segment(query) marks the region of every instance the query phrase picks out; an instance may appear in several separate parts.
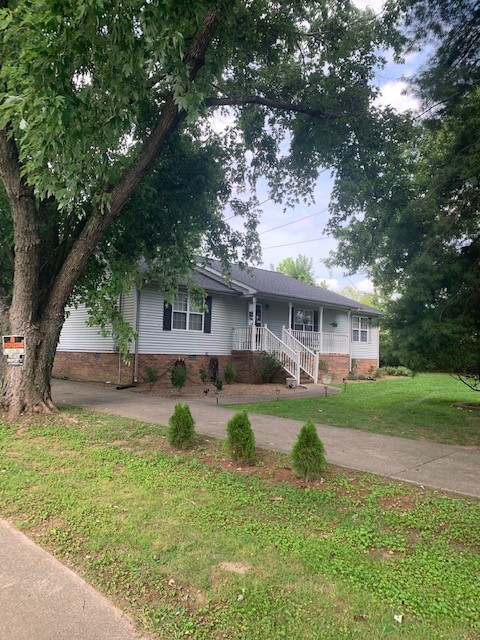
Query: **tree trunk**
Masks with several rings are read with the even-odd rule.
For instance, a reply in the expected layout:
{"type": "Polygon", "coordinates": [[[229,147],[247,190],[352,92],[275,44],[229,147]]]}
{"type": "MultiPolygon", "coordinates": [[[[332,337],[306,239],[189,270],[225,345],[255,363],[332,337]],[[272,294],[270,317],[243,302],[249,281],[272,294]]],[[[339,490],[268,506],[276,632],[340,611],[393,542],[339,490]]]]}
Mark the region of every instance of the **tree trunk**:
{"type": "Polygon", "coordinates": [[[45,321],[38,326],[33,325],[25,326],[24,333],[20,334],[16,331],[12,331],[11,335],[24,335],[26,350],[24,364],[19,366],[8,365],[4,357],[2,361],[1,376],[1,389],[0,404],[9,421],[17,420],[23,413],[55,412],[55,408],[51,396],[51,373],[56,352],[57,345],[64,318],[58,318],[56,322],[45,321]]]}

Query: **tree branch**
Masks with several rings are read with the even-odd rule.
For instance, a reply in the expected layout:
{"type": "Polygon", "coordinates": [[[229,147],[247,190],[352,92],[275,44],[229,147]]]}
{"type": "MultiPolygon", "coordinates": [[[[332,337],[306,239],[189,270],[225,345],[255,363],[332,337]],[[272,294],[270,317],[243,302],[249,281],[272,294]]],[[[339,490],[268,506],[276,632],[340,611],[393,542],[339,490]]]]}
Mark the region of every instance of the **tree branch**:
{"type": "Polygon", "coordinates": [[[204,101],[207,107],[222,106],[243,106],[253,104],[269,107],[268,108],[304,114],[317,119],[326,120],[334,120],[343,118],[352,115],[346,112],[331,113],[327,112],[323,109],[314,109],[301,105],[296,104],[254,95],[250,95],[239,97],[230,97],[208,98],[204,101]]]}
{"type": "MultiPolygon", "coordinates": [[[[135,190],[151,169],[168,140],[187,115],[185,111],[180,111],[171,94],[167,99],[152,132],[145,142],[139,154],[114,185],[107,185],[103,193],[105,197],[103,206],[97,205],[88,218],[78,237],[75,241],[53,285],[49,299],[52,304],[51,311],[54,315],[63,313],[64,307],[98,242],[107,228],[118,215],[135,190]]],[[[207,13],[202,24],[191,41],[183,61],[189,69],[188,76],[189,82],[193,82],[205,61],[205,55],[215,32],[218,22],[217,14],[212,11],[207,13]]]]}

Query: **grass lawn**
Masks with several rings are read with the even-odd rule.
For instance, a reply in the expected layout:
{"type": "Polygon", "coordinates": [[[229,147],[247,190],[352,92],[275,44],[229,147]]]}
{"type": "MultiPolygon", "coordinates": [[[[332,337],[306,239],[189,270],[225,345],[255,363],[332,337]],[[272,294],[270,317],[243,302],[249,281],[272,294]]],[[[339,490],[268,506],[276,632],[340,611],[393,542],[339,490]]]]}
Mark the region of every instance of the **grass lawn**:
{"type": "Polygon", "coordinates": [[[69,410],[43,424],[31,424],[25,429],[0,424],[0,513],[110,596],[144,628],[158,638],[288,640],[373,640],[403,638],[410,640],[478,640],[480,629],[480,601],[478,597],[480,508],[478,502],[459,499],[363,474],[332,469],[318,484],[285,481],[287,458],[261,452],[257,467],[227,470],[221,442],[201,441],[191,452],[174,455],[166,443],[164,428],[120,418],[69,410]],[[284,472],[284,482],[276,481],[277,471],[284,472]],[[395,621],[394,615],[405,615],[401,624],[395,621]]]}
{"type": "Polygon", "coordinates": [[[347,383],[347,390],[338,395],[316,398],[282,399],[278,401],[240,405],[249,412],[267,414],[304,421],[310,418],[315,422],[340,427],[347,427],[377,433],[415,439],[425,439],[442,443],[480,446],[480,411],[463,410],[451,406],[459,402],[480,402],[480,394],[472,391],[459,381],[446,374],[420,374],[412,378],[389,379],[362,383],[347,383]]]}

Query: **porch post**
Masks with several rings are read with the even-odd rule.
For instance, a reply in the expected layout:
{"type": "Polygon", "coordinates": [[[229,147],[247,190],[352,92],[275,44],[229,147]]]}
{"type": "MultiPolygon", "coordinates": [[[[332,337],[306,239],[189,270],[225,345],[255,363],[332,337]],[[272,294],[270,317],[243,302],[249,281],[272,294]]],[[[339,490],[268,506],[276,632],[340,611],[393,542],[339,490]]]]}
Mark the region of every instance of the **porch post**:
{"type": "Polygon", "coordinates": [[[252,299],[253,313],[251,329],[251,351],[255,351],[256,347],[256,312],[257,298],[254,296],[252,299]]]}
{"type": "Polygon", "coordinates": [[[288,326],[289,330],[292,330],[292,302],[289,302],[288,305],[289,309],[288,314],[288,326]]]}
{"type": "Polygon", "coordinates": [[[320,339],[320,347],[319,352],[323,354],[323,305],[319,310],[319,319],[320,339]]]}

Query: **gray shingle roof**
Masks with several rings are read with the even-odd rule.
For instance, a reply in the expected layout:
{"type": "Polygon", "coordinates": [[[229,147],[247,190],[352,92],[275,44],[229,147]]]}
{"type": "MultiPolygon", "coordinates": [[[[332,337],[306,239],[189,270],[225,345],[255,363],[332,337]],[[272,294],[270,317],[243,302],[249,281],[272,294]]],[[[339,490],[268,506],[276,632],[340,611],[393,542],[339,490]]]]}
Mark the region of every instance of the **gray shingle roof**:
{"type": "MultiPolygon", "coordinates": [[[[373,315],[382,315],[382,312],[326,289],[302,282],[284,274],[258,268],[252,268],[245,272],[236,265],[231,265],[231,278],[236,281],[254,290],[260,295],[273,296],[294,301],[312,302],[357,310],[373,315]]],[[[209,263],[214,270],[221,274],[221,266],[219,262],[211,259],[209,263]]],[[[207,284],[205,288],[209,288],[207,284]]]]}

